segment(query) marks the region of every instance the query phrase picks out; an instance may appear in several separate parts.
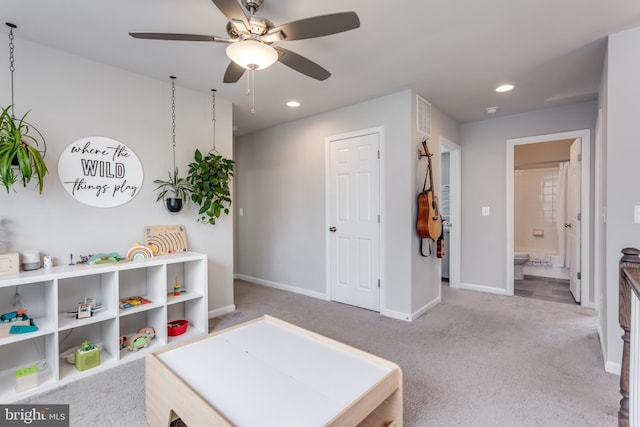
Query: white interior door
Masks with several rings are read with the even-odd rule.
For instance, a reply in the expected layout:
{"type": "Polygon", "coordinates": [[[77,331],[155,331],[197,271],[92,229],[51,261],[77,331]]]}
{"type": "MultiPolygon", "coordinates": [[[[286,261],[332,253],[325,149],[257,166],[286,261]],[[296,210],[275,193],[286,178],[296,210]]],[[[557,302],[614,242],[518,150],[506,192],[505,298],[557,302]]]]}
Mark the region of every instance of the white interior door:
{"type": "Polygon", "coordinates": [[[376,311],[380,310],[380,297],[379,280],[380,262],[379,257],[380,247],[380,198],[379,133],[364,133],[342,138],[329,139],[329,191],[328,195],[329,215],[329,256],[328,254],[331,299],[340,302],[376,311]]]}
{"type": "Polygon", "coordinates": [[[580,161],[581,147],[581,139],[579,138],[574,141],[570,147],[570,159],[568,172],[567,191],[567,212],[569,232],[569,246],[570,290],[576,302],[581,302],[581,224],[580,220],[581,192],[581,165],[580,161]]]}

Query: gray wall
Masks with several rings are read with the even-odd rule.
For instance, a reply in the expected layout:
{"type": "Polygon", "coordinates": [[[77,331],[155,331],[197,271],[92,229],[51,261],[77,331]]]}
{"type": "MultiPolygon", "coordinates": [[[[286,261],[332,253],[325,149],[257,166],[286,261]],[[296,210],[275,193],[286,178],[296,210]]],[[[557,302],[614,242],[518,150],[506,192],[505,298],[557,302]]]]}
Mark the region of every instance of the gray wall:
{"type": "Polygon", "coordinates": [[[606,358],[609,363],[620,363],[622,352],[621,330],[618,324],[618,265],[622,249],[626,247],[640,248],[640,225],[634,223],[634,206],[640,205],[640,193],[637,189],[637,184],[640,180],[640,170],[638,163],[640,156],[640,148],[637,124],[640,111],[637,102],[640,96],[640,59],[637,54],[640,43],[640,28],[630,30],[609,36],[607,69],[605,76],[605,93],[601,94],[601,104],[606,117],[606,126],[603,134],[606,150],[606,270],[606,318],[607,328],[606,339],[607,345],[606,358]]]}
{"type": "Polygon", "coordinates": [[[596,118],[597,102],[585,102],[566,106],[545,109],[461,125],[462,165],[462,226],[461,283],[495,289],[500,292],[507,290],[506,275],[506,142],[509,139],[584,129],[591,129],[592,136],[596,118]],[[481,216],[481,209],[484,205],[490,207],[491,216],[485,217],[481,216]]]}
{"type": "MultiPolygon", "coordinates": [[[[44,135],[47,145],[46,162],[49,169],[42,196],[31,188],[19,188],[15,194],[0,190],[0,213],[9,232],[10,252],[32,248],[53,256],[56,264],[69,263],[69,253],[76,255],[115,252],[125,256],[132,243],[144,241],[143,227],[149,225],[185,224],[189,249],[207,254],[209,258],[209,310],[215,312],[233,309],[233,216],[224,217],[216,226],[197,224],[194,206],[175,216],[169,214],[160,203],[155,202],[154,179],[165,179],[172,166],[171,137],[171,89],[169,75],[166,82],[157,81],[48,48],[16,38],[15,89],[16,115],[21,115],[29,109],[28,120],[44,135]],[[134,151],[143,165],[144,182],[137,196],[126,204],[111,208],[94,208],[76,201],[63,188],[58,178],[58,157],[67,146],[78,139],[89,136],[106,136],[124,143],[134,151]]],[[[207,152],[211,147],[210,91],[199,93],[180,88],[177,75],[176,102],[177,164],[185,174],[196,147],[207,152]]],[[[217,99],[217,149],[228,157],[232,156],[231,104],[223,99],[217,99]]],[[[10,103],[10,77],[8,67],[0,67],[0,101],[4,106],[10,103]]]]}
{"type": "MultiPolygon", "coordinates": [[[[382,311],[393,317],[410,319],[419,308],[439,297],[440,285],[436,261],[419,259],[415,223],[415,202],[417,183],[422,186],[422,173],[417,155],[420,144],[415,131],[415,93],[405,91],[237,138],[236,143],[237,171],[237,208],[242,208],[244,215],[237,218],[237,276],[262,283],[322,298],[326,296],[325,147],[326,137],[380,126],[384,127],[384,146],[382,158],[384,239],[387,257],[383,262],[384,266],[382,311]],[[426,270],[417,275],[416,270],[426,270]]],[[[444,135],[455,141],[458,137],[456,124],[433,107],[432,140],[437,141],[436,132],[448,132],[444,135]]]]}

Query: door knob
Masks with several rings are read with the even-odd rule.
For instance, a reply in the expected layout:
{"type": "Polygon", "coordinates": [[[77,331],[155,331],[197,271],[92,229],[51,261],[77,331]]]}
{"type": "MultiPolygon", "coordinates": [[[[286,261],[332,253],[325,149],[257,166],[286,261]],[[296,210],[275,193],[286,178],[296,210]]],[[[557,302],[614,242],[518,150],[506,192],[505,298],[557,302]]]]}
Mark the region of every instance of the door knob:
{"type": "Polygon", "coordinates": [[[571,228],[571,224],[565,224],[564,227],[567,228],[571,228]]]}
{"type": "Polygon", "coordinates": [[[329,228],[329,231],[332,232],[336,232],[337,228],[336,230],[336,227],[333,226],[329,228]]]}

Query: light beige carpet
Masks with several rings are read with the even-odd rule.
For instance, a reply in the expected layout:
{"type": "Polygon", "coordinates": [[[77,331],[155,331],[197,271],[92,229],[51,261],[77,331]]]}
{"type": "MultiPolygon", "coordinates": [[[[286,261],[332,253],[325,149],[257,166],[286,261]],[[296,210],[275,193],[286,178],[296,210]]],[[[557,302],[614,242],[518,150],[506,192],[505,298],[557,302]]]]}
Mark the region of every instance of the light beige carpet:
{"type": "MultiPolygon", "coordinates": [[[[413,323],[389,319],[369,311],[238,281],[235,290],[237,311],[210,321],[211,329],[221,329],[266,313],[396,362],[403,368],[405,426],[561,426],[600,427],[617,425],[619,377],[604,372],[593,311],[576,306],[519,297],[507,297],[443,288],[443,302],[413,323]]],[[[35,403],[71,403],[71,426],[145,426],[144,403],[144,363],[136,361],[63,387],[53,392],[28,399],[35,403]]]]}

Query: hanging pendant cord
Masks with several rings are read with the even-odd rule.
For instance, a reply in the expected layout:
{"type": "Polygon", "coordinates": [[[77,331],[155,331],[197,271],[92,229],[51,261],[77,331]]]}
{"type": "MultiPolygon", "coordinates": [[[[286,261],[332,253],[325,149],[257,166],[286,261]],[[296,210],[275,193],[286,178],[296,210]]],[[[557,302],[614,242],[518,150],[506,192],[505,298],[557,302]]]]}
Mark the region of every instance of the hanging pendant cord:
{"type": "Polygon", "coordinates": [[[175,171],[176,165],[175,153],[176,141],[175,118],[175,82],[176,76],[169,76],[172,80],[172,138],[173,160],[173,171],[175,171]]]}
{"type": "Polygon", "coordinates": [[[212,123],[213,129],[212,138],[213,146],[212,151],[217,153],[216,146],[216,93],[216,89],[211,89],[212,95],[212,123]]]}
{"type": "Polygon", "coordinates": [[[13,39],[14,41],[13,29],[18,27],[10,22],[5,24],[10,27],[9,36],[9,53],[10,67],[9,67],[11,78],[11,115],[15,120],[14,109],[14,73],[15,69],[14,62],[14,46],[13,39]]]}

